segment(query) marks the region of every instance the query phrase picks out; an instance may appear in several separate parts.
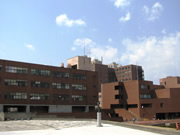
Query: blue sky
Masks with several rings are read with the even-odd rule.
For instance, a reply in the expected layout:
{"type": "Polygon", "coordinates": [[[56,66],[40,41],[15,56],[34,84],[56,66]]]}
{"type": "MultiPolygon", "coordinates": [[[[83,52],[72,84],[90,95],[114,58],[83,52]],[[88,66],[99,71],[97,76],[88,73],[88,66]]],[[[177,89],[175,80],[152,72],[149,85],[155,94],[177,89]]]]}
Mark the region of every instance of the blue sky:
{"type": "Polygon", "coordinates": [[[78,55],[84,55],[84,45],[86,55],[99,59],[103,56],[103,63],[108,64],[114,62],[124,65],[131,64],[136,64],[143,66],[145,73],[145,79],[155,81],[153,82],[158,83],[159,78],[170,76],[176,76],[180,75],[180,52],[180,19],[179,15],[180,11],[180,0],[96,0],[0,0],[0,59],[19,61],[48,65],[59,66],[63,61],[65,64],[67,59],[78,55]]]}

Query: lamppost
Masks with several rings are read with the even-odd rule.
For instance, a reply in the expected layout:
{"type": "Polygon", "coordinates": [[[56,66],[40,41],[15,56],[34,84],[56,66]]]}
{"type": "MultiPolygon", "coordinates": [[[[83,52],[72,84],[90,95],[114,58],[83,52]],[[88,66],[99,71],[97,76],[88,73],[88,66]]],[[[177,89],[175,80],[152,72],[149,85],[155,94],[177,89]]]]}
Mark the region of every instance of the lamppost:
{"type": "Polygon", "coordinates": [[[101,120],[101,113],[100,102],[97,102],[97,127],[102,127],[101,120]]]}

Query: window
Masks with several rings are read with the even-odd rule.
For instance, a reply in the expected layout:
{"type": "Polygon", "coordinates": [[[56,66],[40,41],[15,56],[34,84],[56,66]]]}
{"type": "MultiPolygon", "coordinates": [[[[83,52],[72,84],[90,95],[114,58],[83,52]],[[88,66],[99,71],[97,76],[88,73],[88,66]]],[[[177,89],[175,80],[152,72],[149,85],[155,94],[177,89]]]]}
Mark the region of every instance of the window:
{"type": "Polygon", "coordinates": [[[46,70],[35,69],[31,69],[31,73],[32,75],[45,76],[50,76],[50,71],[46,70]]]}
{"type": "Polygon", "coordinates": [[[152,98],[150,94],[141,94],[140,97],[140,99],[148,99],[152,98]]]}
{"type": "Polygon", "coordinates": [[[141,84],[140,88],[143,89],[150,89],[150,86],[148,85],[141,84]]]}
{"type": "Polygon", "coordinates": [[[27,86],[27,80],[19,80],[9,79],[5,79],[5,85],[10,86],[27,86]]]}
{"type": "Polygon", "coordinates": [[[75,90],[87,90],[87,86],[85,85],[76,84],[72,84],[72,89],[75,90]]]}
{"type": "Polygon", "coordinates": [[[26,74],[28,74],[28,68],[19,67],[11,66],[6,66],[6,72],[13,73],[26,74]]]}
{"type": "Polygon", "coordinates": [[[72,95],[72,101],[84,101],[88,98],[86,96],[78,95],[72,95]]]}
{"type": "Polygon", "coordinates": [[[0,71],[2,71],[2,65],[0,65],[0,71]]]}
{"type": "Polygon", "coordinates": [[[123,99],[123,95],[115,95],[115,99],[123,99]]]}
{"type": "Polygon", "coordinates": [[[111,104],[111,109],[122,108],[125,106],[122,104],[111,104]]]}
{"type": "Polygon", "coordinates": [[[115,88],[115,90],[123,90],[123,87],[120,85],[116,85],[115,88]]]}
{"type": "Polygon", "coordinates": [[[72,74],[72,78],[75,79],[82,80],[86,80],[86,75],[78,74],[72,74]]]}
{"type": "Polygon", "coordinates": [[[61,83],[52,83],[52,87],[56,89],[69,89],[70,88],[69,84],[61,83]]]}
{"type": "Polygon", "coordinates": [[[30,94],[30,100],[49,100],[49,94],[44,94],[32,93],[34,94],[30,94]]]}
{"type": "Polygon", "coordinates": [[[152,104],[141,104],[141,108],[143,109],[144,108],[152,108],[152,104]]]}
{"type": "Polygon", "coordinates": [[[49,83],[45,82],[35,81],[31,81],[31,87],[44,88],[49,88],[50,87],[49,83]]]}
{"type": "Polygon", "coordinates": [[[116,87],[115,85],[115,90],[120,90],[120,86],[118,84],[116,87]]]}
{"type": "Polygon", "coordinates": [[[162,103],[160,103],[160,107],[163,108],[164,106],[164,104],[162,103]]]}
{"type": "Polygon", "coordinates": [[[128,108],[137,108],[139,106],[136,104],[129,104],[125,106],[128,108]]]}
{"type": "Polygon", "coordinates": [[[53,72],[53,77],[60,78],[69,78],[69,73],[65,72],[53,72]]]}
{"type": "Polygon", "coordinates": [[[66,101],[70,100],[70,96],[68,95],[58,95],[54,94],[52,97],[53,100],[66,101]]]}
{"type": "Polygon", "coordinates": [[[27,99],[27,93],[13,92],[8,92],[10,93],[5,93],[4,97],[6,98],[4,99],[27,99]]]}

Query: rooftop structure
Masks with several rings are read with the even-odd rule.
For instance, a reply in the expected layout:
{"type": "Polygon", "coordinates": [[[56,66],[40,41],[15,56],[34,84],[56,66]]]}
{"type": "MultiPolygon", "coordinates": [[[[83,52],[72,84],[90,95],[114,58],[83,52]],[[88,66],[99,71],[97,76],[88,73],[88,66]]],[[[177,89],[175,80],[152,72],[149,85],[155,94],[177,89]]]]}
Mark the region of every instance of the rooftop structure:
{"type": "Polygon", "coordinates": [[[160,79],[160,85],[162,85],[166,88],[180,88],[180,77],[176,77],[168,76],[169,77],[160,79]]]}
{"type": "Polygon", "coordinates": [[[91,58],[90,58],[86,56],[77,56],[75,57],[74,57],[70,59],[67,60],[67,63],[72,66],[72,68],[85,70],[92,71],[96,71],[98,74],[98,90],[100,93],[101,89],[101,84],[103,83],[107,83],[108,81],[108,66],[101,63],[103,62],[96,59],[91,61],[91,58]]]}
{"type": "Polygon", "coordinates": [[[90,71],[93,71],[93,66],[91,62],[91,58],[90,58],[86,56],[78,56],[71,58],[67,60],[67,64],[69,65],[74,69],[78,69],[90,71]]]}

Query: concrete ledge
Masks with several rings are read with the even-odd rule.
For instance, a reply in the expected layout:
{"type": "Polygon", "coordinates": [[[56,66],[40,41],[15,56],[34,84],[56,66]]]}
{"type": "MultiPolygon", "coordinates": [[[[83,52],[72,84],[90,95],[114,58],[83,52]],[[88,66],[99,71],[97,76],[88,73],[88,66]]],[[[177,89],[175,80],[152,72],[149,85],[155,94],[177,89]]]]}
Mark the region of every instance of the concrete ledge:
{"type": "Polygon", "coordinates": [[[102,123],[111,124],[113,125],[120,126],[128,128],[141,130],[150,132],[155,133],[166,135],[180,135],[180,131],[178,131],[175,129],[160,127],[153,126],[139,125],[130,123],[122,122],[107,121],[103,120],[102,123]]]}

